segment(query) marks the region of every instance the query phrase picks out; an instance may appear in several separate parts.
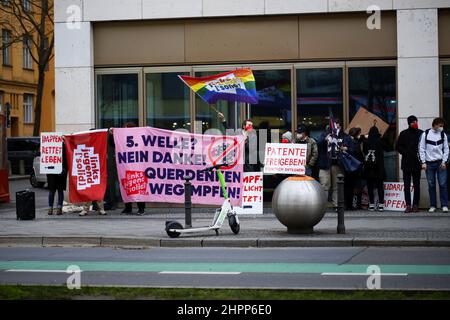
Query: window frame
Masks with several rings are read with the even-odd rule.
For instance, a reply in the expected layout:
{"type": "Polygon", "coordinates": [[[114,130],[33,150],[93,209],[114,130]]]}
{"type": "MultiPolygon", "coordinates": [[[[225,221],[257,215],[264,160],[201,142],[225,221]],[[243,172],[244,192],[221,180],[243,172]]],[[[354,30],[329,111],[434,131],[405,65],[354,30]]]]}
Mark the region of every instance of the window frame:
{"type": "Polygon", "coordinates": [[[33,60],[31,54],[32,47],[31,42],[30,36],[26,35],[26,37],[25,35],[22,42],[23,48],[23,57],[22,64],[23,69],[28,70],[33,70],[33,60]]]}
{"type": "MultiPolygon", "coordinates": [[[[5,66],[11,67],[12,65],[12,63],[11,58],[12,58],[11,54],[11,50],[12,44],[9,45],[3,48],[2,53],[2,65],[5,66]],[[7,61],[5,63],[5,57],[7,57],[7,61]],[[7,54],[4,53],[6,52],[7,54]]],[[[9,43],[9,42],[11,38],[11,31],[8,29],[2,29],[2,45],[9,43]],[[8,35],[8,41],[5,41],[5,34],[8,35]]]]}
{"type": "Polygon", "coordinates": [[[444,115],[444,107],[443,82],[443,66],[445,65],[449,65],[450,67],[450,59],[441,59],[439,62],[439,103],[440,101],[439,111],[440,117],[443,117],[444,115]]]}
{"type": "MultiPolygon", "coordinates": [[[[143,67],[143,95],[144,99],[143,104],[143,119],[144,125],[147,125],[147,91],[146,76],[147,74],[162,73],[168,73],[181,72],[188,73],[190,77],[194,74],[191,66],[170,66],[166,67],[143,67]]],[[[195,100],[195,93],[192,92],[192,90],[189,90],[189,116],[191,125],[190,126],[190,132],[193,133],[194,127],[192,120],[194,118],[195,120],[195,113],[194,104],[193,100],[195,100]]]]}
{"type": "Polygon", "coordinates": [[[100,123],[99,118],[98,93],[98,75],[103,75],[126,74],[137,74],[138,76],[138,126],[144,126],[144,96],[143,92],[144,88],[143,73],[143,68],[139,67],[140,68],[100,68],[94,70],[94,89],[95,109],[93,115],[95,118],[95,127],[98,128],[100,123]]]}
{"type": "Polygon", "coordinates": [[[25,125],[34,123],[34,116],[33,118],[34,110],[33,106],[34,94],[24,93],[23,96],[23,122],[25,125]],[[27,102],[28,98],[30,99],[29,103],[27,102]]]}

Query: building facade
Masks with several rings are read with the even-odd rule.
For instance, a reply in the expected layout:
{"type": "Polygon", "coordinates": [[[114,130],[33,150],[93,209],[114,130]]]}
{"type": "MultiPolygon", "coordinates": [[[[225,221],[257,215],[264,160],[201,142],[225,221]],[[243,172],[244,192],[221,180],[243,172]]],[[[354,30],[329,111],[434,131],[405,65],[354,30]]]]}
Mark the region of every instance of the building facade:
{"type": "MultiPolygon", "coordinates": [[[[38,68],[26,46],[24,42],[17,42],[0,51],[0,105],[5,114],[9,113],[7,133],[7,137],[29,136],[33,136],[38,78],[38,68]]],[[[42,104],[41,125],[41,132],[54,131],[55,127],[55,115],[54,64],[54,59],[52,58],[49,63],[46,71],[42,104]]],[[[2,24],[0,28],[2,43],[8,43],[11,39],[12,30],[8,29],[10,27],[2,24]]],[[[7,6],[9,2],[1,1],[0,6],[7,6]]],[[[1,15],[6,14],[4,11],[0,11],[1,15]]],[[[34,45],[32,50],[36,51],[34,45]]],[[[9,21],[15,21],[14,18],[9,21]]]]}
{"type": "Polygon", "coordinates": [[[197,133],[221,126],[215,111],[199,99],[178,80],[177,75],[203,76],[248,66],[254,71],[260,103],[256,106],[221,101],[216,107],[236,129],[244,118],[252,118],[256,129],[266,129],[268,141],[276,141],[286,130],[293,130],[301,123],[310,125],[314,137],[324,130],[330,111],[347,125],[361,106],[376,114],[389,124],[386,139],[385,163],[389,181],[400,180],[399,159],[394,149],[394,142],[399,132],[407,127],[406,118],[412,114],[418,116],[420,128],[429,128],[434,117],[442,115],[450,122],[450,0],[272,0],[224,1],[208,0],[63,0],[55,2],[55,27],[56,131],[68,132],[84,130],[94,127],[120,127],[126,122],[169,129],[185,128],[197,133]]]}

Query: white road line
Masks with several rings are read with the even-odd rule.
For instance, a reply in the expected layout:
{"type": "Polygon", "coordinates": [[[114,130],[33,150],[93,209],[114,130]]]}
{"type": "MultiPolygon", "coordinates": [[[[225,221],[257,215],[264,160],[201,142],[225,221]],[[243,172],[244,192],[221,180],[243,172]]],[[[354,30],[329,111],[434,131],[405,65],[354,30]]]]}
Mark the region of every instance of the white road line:
{"type": "Polygon", "coordinates": [[[321,273],[322,276],[374,276],[372,275],[381,276],[406,276],[409,274],[405,273],[321,273]]]}
{"type": "Polygon", "coordinates": [[[240,272],[211,272],[193,271],[162,271],[158,273],[161,274],[189,274],[208,275],[237,275],[242,273],[240,272]]]}
{"type": "MultiPolygon", "coordinates": [[[[4,270],[4,272],[16,272],[33,273],[67,273],[67,271],[65,270],[49,270],[31,269],[7,269],[9,270],[4,270]]],[[[82,272],[82,270],[79,271],[82,272]]],[[[74,272],[69,272],[72,273],[74,272]]]]}

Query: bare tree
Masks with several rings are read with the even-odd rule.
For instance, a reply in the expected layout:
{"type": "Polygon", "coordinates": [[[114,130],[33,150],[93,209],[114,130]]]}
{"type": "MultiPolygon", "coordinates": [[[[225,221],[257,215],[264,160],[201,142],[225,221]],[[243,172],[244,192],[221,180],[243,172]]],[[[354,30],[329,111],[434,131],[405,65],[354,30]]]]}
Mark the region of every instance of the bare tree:
{"type": "Polygon", "coordinates": [[[5,29],[9,31],[10,35],[9,40],[1,42],[0,47],[9,47],[16,43],[22,43],[27,47],[32,59],[36,64],[38,68],[38,78],[33,135],[38,136],[40,132],[41,117],[42,109],[42,101],[46,68],[49,62],[53,57],[54,37],[53,4],[53,0],[0,0],[0,23],[1,29],[5,29]]]}

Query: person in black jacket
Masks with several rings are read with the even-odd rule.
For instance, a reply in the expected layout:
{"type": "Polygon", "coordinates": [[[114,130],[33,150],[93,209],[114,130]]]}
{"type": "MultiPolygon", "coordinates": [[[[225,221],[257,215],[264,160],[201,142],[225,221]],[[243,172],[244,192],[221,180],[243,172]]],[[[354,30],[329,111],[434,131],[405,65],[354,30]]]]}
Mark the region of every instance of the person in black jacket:
{"type": "Polygon", "coordinates": [[[64,191],[66,190],[67,182],[67,172],[68,174],[67,165],[66,152],[65,148],[65,144],[63,142],[62,159],[62,172],[59,174],[47,174],[47,179],[49,194],[48,199],[49,207],[48,211],[48,215],[56,214],[57,215],[62,215],[62,210],[64,198],[64,191]],[[55,195],[56,191],[58,194],[56,213],[53,207],[54,205],[55,195]]]}
{"type": "Polygon", "coordinates": [[[385,177],[384,154],[381,136],[377,127],[373,126],[369,131],[368,138],[363,143],[364,164],[363,175],[367,181],[369,197],[369,211],[373,211],[376,209],[379,211],[384,211],[384,191],[383,184],[385,177]],[[374,193],[375,188],[377,189],[379,202],[377,208],[375,208],[374,193]]]}
{"type": "MultiPolygon", "coordinates": [[[[361,208],[361,193],[362,185],[361,176],[362,168],[352,172],[345,172],[345,182],[344,186],[345,204],[346,210],[355,210],[361,208]]],[[[364,162],[364,157],[361,146],[365,136],[361,134],[361,128],[357,127],[354,127],[349,130],[349,134],[344,138],[344,144],[347,148],[347,152],[362,163],[364,162]]]]}
{"type": "Polygon", "coordinates": [[[423,131],[418,128],[418,120],[413,114],[407,118],[408,128],[402,131],[399,136],[396,143],[396,150],[402,155],[401,168],[403,172],[404,190],[406,206],[405,213],[415,212],[419,211],[418,207],[420,198],[420,188],[421,166],[419,158],[419,150],[418,150],[420,138],[423,131]],[[410,190],[411,182],[411,176],[413,182],[414,190],[413,205],[411,208],[411,194],[410,190]]]}

